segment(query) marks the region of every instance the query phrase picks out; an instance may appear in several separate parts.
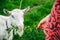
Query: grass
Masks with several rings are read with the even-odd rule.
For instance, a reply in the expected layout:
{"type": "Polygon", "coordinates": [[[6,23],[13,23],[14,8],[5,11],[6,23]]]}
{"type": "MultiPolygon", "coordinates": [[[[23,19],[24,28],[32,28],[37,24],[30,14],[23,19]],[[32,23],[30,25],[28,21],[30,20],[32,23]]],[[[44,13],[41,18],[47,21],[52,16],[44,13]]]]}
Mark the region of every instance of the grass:
{"type": "MultiPolygon", "coordinates": [[[[28,6],[32,6],[34,4],[39,4],[39,5],[34,7],[29,10],[29,12],[27,12],[24,16],[24,33],[22,37],[20,37],[17,35],[15,35],[13,40],[45,40],[45,36],[43,32],[44,31],[40,29],[36,29],[36,27],[41,19],[43,18],[50,13],[52,6],[52,5],[54,1],[55,0],[23,0],[21,7],[22,5],[22,9],[27,7],[28,6]]],[[[2,10],[4,9],[2,8],[5,8],[9,10],[16,9],[14,8],[19,8],[20,2],[22,0],[9,0],[3,1],[3,0],[0,2],[1,4],[0,10],[1,8],[0,13],[1,15],[5,15],[2,10]]]]}

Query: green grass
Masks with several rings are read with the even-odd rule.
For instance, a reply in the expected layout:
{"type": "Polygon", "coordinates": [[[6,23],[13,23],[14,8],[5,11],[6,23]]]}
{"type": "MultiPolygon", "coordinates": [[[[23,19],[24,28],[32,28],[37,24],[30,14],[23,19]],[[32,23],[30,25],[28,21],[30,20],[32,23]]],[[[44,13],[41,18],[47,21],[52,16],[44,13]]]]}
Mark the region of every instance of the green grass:
{"type": "MultiPolygon", "coordinates": [[[[44,40],[45,38],[45,34],[44,36],[43,30],[39,29],[36,29],[36,27],[41,19],[43,18],[50,13],[54,0],[23,0],[23,2],[21,6],[22,6],[22,9],[27,7],[28,6],[32,6],[34,4],[39,4],[39,5],[34,7],[29,10],[29,12],[27,12],[24,16],[24,33],[22,37],[20,37],[17,35],[15,35],[13,40],[44,40]]],[[[19,8],[19,4],[20,0],[6,0],[5,2],[3,1],[0,2],[1,4],[0,10],[1,8],[0,13],[0,14],[5,15],[2,10],[4,9],[2,8],[5,8],[9,10],[11,10],[15,8],[19,8]]]]}

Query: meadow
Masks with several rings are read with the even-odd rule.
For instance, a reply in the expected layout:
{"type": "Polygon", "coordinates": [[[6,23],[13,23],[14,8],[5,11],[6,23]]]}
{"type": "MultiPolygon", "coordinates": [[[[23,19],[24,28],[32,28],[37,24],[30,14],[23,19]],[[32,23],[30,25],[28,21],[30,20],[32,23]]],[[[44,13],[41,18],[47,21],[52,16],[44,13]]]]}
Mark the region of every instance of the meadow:
{"type": "Polygon", "coordinates": [[[4,8],[10,10],[14,10],[12,9],[18,8],[23,9],[29,6],[32,6],[33,4],[37,4],[39,5],[35,6],[32,8],[26,13],[25,12],[24,19],[24,33],[22,37],[17,36],[19,35],[14,35],[14,39],[12,40],[45,40],[45,35],[43,31],[44,30],[38,29],[36,29],[37,26],[40,20],[50,13],[51,11],[52,6],[54,2],[54,0],[22,0],[21,6],[20,8],[20,4],[21,0],[0,0],[0,15],[8,16],[6,15],[8,14],[4,14],[3,11],[4,8]]]}

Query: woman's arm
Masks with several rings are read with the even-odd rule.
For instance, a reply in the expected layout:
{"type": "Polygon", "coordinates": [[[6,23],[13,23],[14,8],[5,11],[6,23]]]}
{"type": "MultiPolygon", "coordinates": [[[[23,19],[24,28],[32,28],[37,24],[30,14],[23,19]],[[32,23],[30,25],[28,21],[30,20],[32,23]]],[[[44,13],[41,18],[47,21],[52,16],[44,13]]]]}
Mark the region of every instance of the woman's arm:
{"type": "Polygon", "coordinates": [[[51,14],[48,15],[40,21],[37,27],[37,29],[40,28],[44,29],[42,28],[46,27],[44,26],[47,25],[47,21],[48,22],[50,18],[49,19],[50,15],[51,14]]]}

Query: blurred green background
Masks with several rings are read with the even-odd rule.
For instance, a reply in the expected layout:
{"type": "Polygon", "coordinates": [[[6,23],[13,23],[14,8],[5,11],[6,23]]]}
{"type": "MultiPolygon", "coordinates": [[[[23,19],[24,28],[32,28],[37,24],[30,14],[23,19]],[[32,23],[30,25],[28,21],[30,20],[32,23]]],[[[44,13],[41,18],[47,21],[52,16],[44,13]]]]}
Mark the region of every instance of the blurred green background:
{"type": "MultiPolygon", "coordinates": [[[[45,40],[45,36],[42,30],[40,29],[36,29],[36,27],[41,19],[43,18],[50,13],[52,6],[54,2],[54,0],[22,0],[21,10],[22,9],[23,9],[29,6],[32,6],[34,4],[38,4],[38,6],[35,6],[28,11],[30,12],[27,12],[24,16],[24,33],[22,37],[20,37],[17,35],[15,35],[13,40],[45,40]]],[[[0,15],[7,15],[3,13],[3,9],[6,8],[4,9],[12,10],[16,8],[19,8],[21,0],[0,0],[0,15]]]]}

